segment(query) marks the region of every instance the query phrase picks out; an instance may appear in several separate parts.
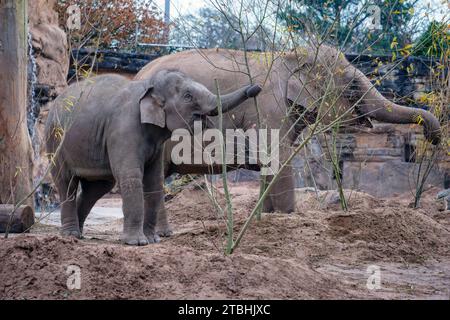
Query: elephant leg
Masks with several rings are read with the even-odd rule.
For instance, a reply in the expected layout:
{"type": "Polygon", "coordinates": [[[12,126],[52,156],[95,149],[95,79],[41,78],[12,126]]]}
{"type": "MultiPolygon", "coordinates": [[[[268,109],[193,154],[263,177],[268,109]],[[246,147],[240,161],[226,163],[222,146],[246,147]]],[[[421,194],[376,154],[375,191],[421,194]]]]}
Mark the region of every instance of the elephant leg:
{"type": "Polygon", "coordinates": [[[124,222],[122,240],[125,243],[131,245],[147,245],[148,241],[143,231],[144,219],[144,205],[143,184],[142,180],[143,176],[140,169],[131,169],[126,170],[118,170],[120,173],[119,177],[116,177],[119,183],[123,202],[124,222]]]}
{"type": "Polygon", "coordinates": [[[156,243],[160,241],[160,239],[156,231],[157,217],[161,207],[164,205],[164,191],[163,186],[164,182],[164,178],[162,158],[163,153],[161,151],[156,157],[155,161],[148,165],[144,173],[144,233],[150,243],[156,243]]]}
{"type": "Polygon", "coordinates": [[[163,190],[155,190],[144,188],[144,205],[145,209],[144,224],[144,233],[150,243],[158,243],[160,240],[159,236],[157,233],[155,228],[157,223],[157,217],[160,205],[163,202],[164,196],[163,190]]]}
{"type": "Polygon", "coordinates": [[[76,199],[79,180],[77,177],[73,177],[67,178],[60,177],[55,179],[55,184],[59,194],[61,205],[61,234],[64,236],[72,236],[77,238],[81,238],[81,234],[79,226],[78,216],[76,206],[76,199]]]}
{"type": "Polygon", "coordinates": [[[169,237],[173,235],[173,231],[168,220],[167,212],[165,208],[164,199],[163,199],[159,210],[157,214],[156,231],[157,234],[162,237],[169,237]]]}
{"type": "MultiPolygon", "coordinates": [[[[156,232],[158,236],[163,237],[170,237],[173,233],[173,231],[168,220],[167,212],[165,207],[164,196],[161,201],[157,215],[156,228],[156,232]]],[[[173,173],[169,170],[170,166],[170,152],[168,156],[167,153],[163,155],[164,159],[163,158],[164,172],[164,178],[166,178],[173,173]]],[[[166,150],[163,152],[167,152],[166,150]]]]}
{"type": "Polygon", "coordinates": [[[80,182],[81,188],[81,192],[77,198],[77,208],[80,230],[82,233],[83,229],[84,223],[93,206],[94,206],[98,199],[99,199],[107,193],[113,189],[115,181],[89,181],[82,179],[80,182]]]}
{"type": "MultiPolygon", "coordinates": [[[[294,179],[293,170],[291,166],[287,166],[280,172],[264,202],[263,207],[263,212],[275,212],[290,213],[295,211],[295,194],[294,179]]],[[[266,184],[270,183],[273,177],[266,177],[266,184]]]]}
{"type": "MultiPolygon", "coordinates": [[[[271,198],[269,193],[264,200],[262,208],[262,212],[270,213],[275,211],[272,203],[272,199],[271,198]]],[[[266,177],[266,183],[265,181],[266,186],[269,184],[272,179],[271,179],[268,177],[266,177]]]]}

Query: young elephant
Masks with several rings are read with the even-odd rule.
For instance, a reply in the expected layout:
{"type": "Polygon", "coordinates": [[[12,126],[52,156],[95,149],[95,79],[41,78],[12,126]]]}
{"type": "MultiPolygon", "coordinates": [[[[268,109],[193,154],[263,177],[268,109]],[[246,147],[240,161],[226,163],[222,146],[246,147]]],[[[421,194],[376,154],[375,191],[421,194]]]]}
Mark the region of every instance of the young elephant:
{"type": "MultiPolygon", "coordinates": [[[[112,189],[117,180],[120,187],[123,201],[124,223],[122,240],[129,245],[144,245],[158,241],[154,228],[159,205],[163,197],[162,151],[164,141],[170,137],[172,131],[178,128],[184,128],[192,130],[194,121],[204,121],[207,115],[217,114],[217,97],[202,85],[194,81],[178,71],[170,70],[162,70],[149,80],[139,81],[131,81],[118,75],[107,75],[95,77],[72,85],[55,100],[47,121],[45,133],[47,151],[51,159],[52,167],[51,171],[61,202],[62,235],[81,237],[84,221],[97,200],[112,189]],[[81,193],[77,194],[78,185],[81,185],[81,193]]],[[[262,89],[258,86],[246,86],[234,92],[221,97],[224,112],[231,110],[250,97],[255,97],[262,89]]]]}

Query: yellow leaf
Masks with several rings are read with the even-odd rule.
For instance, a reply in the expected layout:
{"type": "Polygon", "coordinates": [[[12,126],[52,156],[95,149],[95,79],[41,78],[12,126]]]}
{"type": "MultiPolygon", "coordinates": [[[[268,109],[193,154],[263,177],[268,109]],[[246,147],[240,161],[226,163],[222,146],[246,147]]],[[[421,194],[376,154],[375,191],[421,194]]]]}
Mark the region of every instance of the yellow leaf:
{"type": "Polygon", "coordinates": [[[414,46],[411,44],[406,45],[403,49],[404,50],[408,50],[412,48],[414,46]]]}
{"type": "Polygon", "coordinates": [[[22,168],[20,167],[16,167],[16,172],[15,170],[14,178],[17,177],[21,172],[22,174],[22,168]]]}
{"type": "Polygon", "coordinates": [[[391,42],[390,47],[392,49],[396,48],[398,44],[397,39],[397,37],[394,37],[393,41],[391,42]]]}
{"type": "Polygon", "coordinates": [[[397,57],[396,53],[394,51],[392,54],[392,61],[395,61],[397,57]]]}
{"type": "Polygon", "coordinates": [[[424,120],[422,116],[421,115],[417,115],[415,119],[415,122],[420,125],[422,124],[424,120]]]}

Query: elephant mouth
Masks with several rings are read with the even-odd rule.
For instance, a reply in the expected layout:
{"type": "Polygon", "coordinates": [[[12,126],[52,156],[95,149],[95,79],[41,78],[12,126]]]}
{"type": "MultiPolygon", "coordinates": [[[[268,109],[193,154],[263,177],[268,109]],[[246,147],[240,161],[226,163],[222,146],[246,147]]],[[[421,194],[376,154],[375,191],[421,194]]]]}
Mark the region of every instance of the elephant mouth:
{"type": "Polygon", "coordinates": [[[364,128],[373,128],[373,125],[371,121],[370,122],[370,117],[366,114],[363,113],[357,105],[355,108],[354,114],[355,118],[353,122],[353,125],[357,127],[364,128]]]}
{"type": "Polygon", "coordinates": [[[358,116],[356,120],[356,125],[357,127],[368,128],[373,128],[373,125],[369,118],[365,116],[358,116]]]}

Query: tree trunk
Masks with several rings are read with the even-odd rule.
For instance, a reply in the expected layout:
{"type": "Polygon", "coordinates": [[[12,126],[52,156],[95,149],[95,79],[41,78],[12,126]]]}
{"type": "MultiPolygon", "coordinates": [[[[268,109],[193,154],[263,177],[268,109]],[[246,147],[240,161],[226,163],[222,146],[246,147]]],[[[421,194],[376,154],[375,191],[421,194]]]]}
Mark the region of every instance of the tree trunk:
{"type": "Polygon", "coordinates": [[[19,233],[28,232],[35,222],[33,209],[29,206],[24,205],[17,208],[14,207],[14,205],[0,205],[0,233],[5,233],[7,229],[9,233],[19,233]],[[14,212],[13,216],[10,214],[14,212]]]}
{"type": "MultiPolygon", "coordinates": [[[[16,204],[25,198],[32,191],[32,160],[31,143],[27,128],[27,24],[27,0],[0,0],[0,203],[7,204],[16,204]]],[[[33,202],[31,196],[26,203],[32,206],[33,202]]]]}

